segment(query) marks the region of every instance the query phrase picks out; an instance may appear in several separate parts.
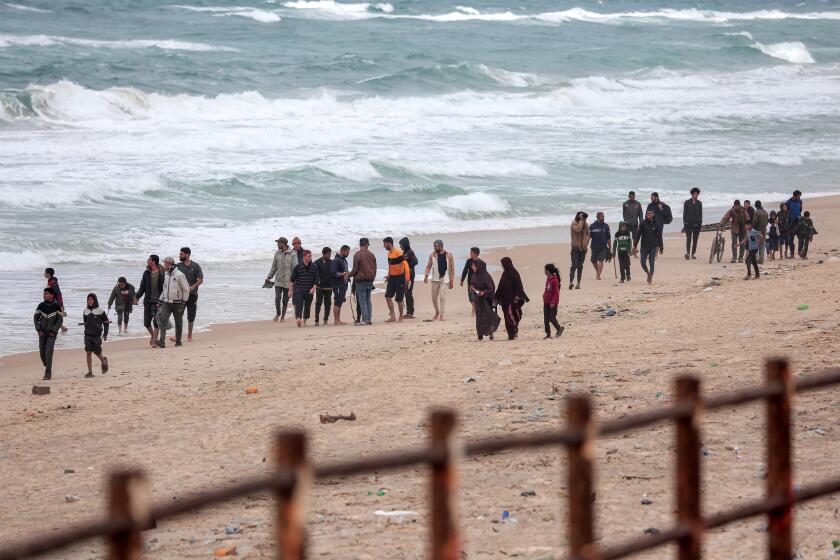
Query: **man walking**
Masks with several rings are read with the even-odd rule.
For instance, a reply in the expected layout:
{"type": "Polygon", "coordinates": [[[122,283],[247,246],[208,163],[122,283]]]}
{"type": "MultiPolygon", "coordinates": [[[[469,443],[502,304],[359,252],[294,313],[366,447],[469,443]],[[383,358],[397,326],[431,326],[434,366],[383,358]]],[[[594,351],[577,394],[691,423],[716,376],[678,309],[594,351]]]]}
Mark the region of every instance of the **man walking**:
{"type": "Polygon", "coordinates": [[[632,236],[634,245],[638,243],[638,229],[641,222],[644,218],[644,215],[641,203],[636,200],[636,194],[634,191],[630,191],[628,195],[628,200],[625,201],[623,205],[623,221],[627,224],[632,236]]]}
{"type": "Polygon", "coordinates": [[[409,237],[404,237],[398,242],[402,250],[410,271],[410,278],[405,291],[406,313],[404,319],[413,319],[415,309],[413,291],[416,274],[415,269],[419,261],[410,245],[409,237]]]}
{"type": "Polygon", "coordinates": [[[386,301],[389,311],[389,319],[385,322],[391,322],[402,321],[404,317],[404,299],[406,286],[410,280],[410,271],[402,250],[394,246],[393,238],[387,236],[383,241],[383,246],[387,252],[388,264],[388,272],[386,276],[386,290],[385,295],[386,301]],[[395,316],[394,301],[396,301],[399,309],[399,317],[395,316]]]}
{"type": "Polygon", "coordinates": [[[696,259],[696,251],[700,233],[703,223],[703,218],[702,203],[699,199],[700,189],[695,187],[690,190],[690,198],[684,202],[683,219],[686,238],[686,247],[685,260],[696,259]]]}
{"type": "Polygon", "coordinates": [[[673,219],[672,212],[670,206],[661,201],[658,192],[653,192],[650,197],[651,201],[647,207],[647,211],[653,211],[654,213],[656,223],[661,227],[671,223],[673,219]]]}
{"type": "Polygon", "coordinates": [[[147,260],[147,266],[143,274],[139,287],[135,295],[134,304],[138,304],[141,297],[143,298],[144,318],[144,325],[150,335],[150,346],[156,348],[159,330],[159,325],[157,321],[157,316],[159,305],[160,296],[163,290],[164,278],[164,274],[159,265],[159,257],[155,254],[151,254],[147,260]]]}
{"type": "Polygon", "coordinates": [[[444,245],[442,240],[435,240],[433,244],[433,250],[428,259],[424,277],[424,283],[429,283],[431,280],[431,291],[432,301],[435,312],[433,320],[445,321],[446,293],[444,285],[446,281],[446,275],[449,277],[448,289],[454,288],[454,270],[455,268],[453,255],[444,249],[444,245]]]}
{"type": "Polygon", "coordinates": [[[744,238],[745,232],[745,226],[748,221],[746,213],[739,200],[735,199],[732,207],[725,213],[720,222],[721,227],[729,223],[731,236],[731,250],[732,254],[731,263],[739,262],[743,262],[745,247],[741,242],[744,238]]]}
{"type": "MultiPolygon", "coordinates": [[[[754,230],[758,232],[764,240],[767,236],[767,228],[769,221],[769,216],[766,210],[764,209],[761,201],[757,200],[755,203],[755,211],[751,222],[754,230]]],[[[766,250],[766,243],[763,242],[759,244],[758,257],[758,264],[763,264],[766,250]]]]}
{"type": "Polygon", "coordinates": [[[571,249],[571,259],[569,289],[580,289],[580,283],[583,269],[583,265],[589,245],[590,237],[589,227],[586,221],[589,215],[583,211],[577,213],[570,227],[571,231],[570,241],[571,249]],[[575,284],[575,274],[577,274],[577,281],[575,284]]]}
{"type": "Polygon", "coordinates": [[[332,296],[332,286],[331,273],[333,260],[331,259],[332,251],[329,247],[322,248],[322,257],[316,261],[316,266],[318,270],[319,284],[316,290],[315,319],[315,326],[319,326],[320,312],[323,305],[324,313],[324,325],[328,325],[332,296]]]}
{"type": "Polygon", "coordinates": [[[62,308],[55,300],[55,291],[51,286],[43,289],[43,300],[37,307],[34,316],[34,325],[39,338],[39,355],[45,370],[43,380],[51,380],[53,354],[57,335],[63,324],[63,317],[62,308]]]}
{"type": "Polygon", "coordinates": [[[189,297],[186,303],[188,324],[188,334],[187,341],[191,343],[192,339],[193,329],[197,311],[198,287],[203,284],[203,272],[199,264],[191,260],[191,249],[188,247],[182,247],[180,251],[178,268],[185,276],[189,284],[189,297]]]}
{"type": "MultiPolygon", "coordinates": [[[[796,190],[792,193],[792,197],[787,201],[787,205],[790,216],[791,224],[791,237],[790,241],[791,257],[793,257],[793,237],[799,229],[799,222],[802,216],[803,207],[803,203],[801,199],[802,191],[796,190]]],[[[797,253],[801,256],[803,249],[803,241],[801,237],[798,240],[797,253]]]]}
{"type": "Polygon", "coordinates": [[[664,246],[662,235],[662,225],[656,222],[654,210],[647,210],[645,220],[640,224],[639,233],[641,248],[641,264],[643,269],[647,275],[647,283],[652,284],[655,260],[658,252],[659,255],[663,254],[664,246]]]}
{"type": "Polygon", "coordinates": [[[346,299],[348,284],[348,279],[350,271],[347,258],[349,256],[350,246],[343,245],[335,259],[331,263],[330,276],[332,283],[334,302],[333,310],[334,320],[334,325],[345,325],[341,320],[341,309],[346,299]]]}
{"type": "Polygon", "coordinates": [[[601,275],[605,262],[611,260],[611,234],[609,225],[604,222],[604,212],[597,212],[596,216],[596,220],[589,228],[591,243],[591,260],[596,272],[596,280],[601,280],[601,275]]]}
{"type": "Polygon", "coordinates": [[[297,254],[289,248],[287,238],[281,237],[276,240],[278,248],[274,255],[273,262],[267,280],[274,280],[276,314],[273,320],[283,322],[287,311],[288,303],[290,296],[289,286],[291,281],[291,276],[292,272],[298,263],[297,254]]]}
{"type": "Polygon", "coordinates": [[[744,210],[746,214],[747,223],[751,223],[753,219],[755,210],[751,205],[751,202],[748,200],[744,200],[743,205],[744,210]]]}
{"type": "Polygon", "coordinates": [[[360,321],[356,324],[361,325],[371,325],[372,308],[371,294],[373,290],[374,282],[376,275],[376,257],[369,249],[369,240],[366,238],[361,238],[359,243],[360,249],[354,254],[352,271],[348,275],[354,279],[354,285],[360,313],[360,321]]]}
{"type": "Polygon", "coordinates": [[[472,247],[470,250],[469,257],[466,261],[462,270],[459,286],[463,288],[465,280],[468,288],[467,290],[468,299],[471,305],[472,311],[472,316],[475,316],[475,295],[469,288],[471,284],[473,272],[473,264],[479,259],[480,253],[480,247],[472,247]]]}
{"type": "Polygon", "coordinates": [[[303,261],[296,266],[292,274],[291,281],[291,287],[295,310],[295,316],[298,327],[306,327],[306,322],[310,316],[312,300],[320,282],[318,274],[318,268],[312,261],[311,251],[304,249],[303,256],[303,261]]]}
{"type": "Polygon", "coordinates": [[[170,317],[174,315],[175,331],[175,346],[181,346],[184,309],[190,293],[190,286],[184,273],[176,265],[173,257],[165,257],[164,262],[163,282],[157,319],[160,332],[157,346],[165,349],[166,334],[170,317]]]}

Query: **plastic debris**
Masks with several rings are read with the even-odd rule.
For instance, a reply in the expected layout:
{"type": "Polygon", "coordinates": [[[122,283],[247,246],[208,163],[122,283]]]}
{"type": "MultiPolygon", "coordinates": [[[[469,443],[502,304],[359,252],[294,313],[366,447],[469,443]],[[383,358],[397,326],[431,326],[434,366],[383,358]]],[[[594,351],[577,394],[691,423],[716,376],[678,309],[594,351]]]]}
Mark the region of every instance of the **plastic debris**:
{"type": "Polygon", "coordinates": [[[809,305],[807,304],[799,304],[798,306],[797,304],[797,309],[801,311],[804,311],[809,309],[809,305]]]}
{"type": "Polygon", "coordinates": [[[653,536],[660,535],[661,531],[654,527],[650,527],[650,528],[645,529],[644,534],[653,536]]]}
{"type": "Polygon", "coordinates": [[[75,470],[73,469],[64,469],[64,474],[74,474],[75,472],[75,470]]]}
{"type": "Polygon", "coordinates": [[[405,510],[388,511],[378,510],[373,514],[389,523],[403,524],[411,518],[417,516],[417,512],[405,510]]]}
{"type": "Polygon", "coordinates": [[[826,435],[826,431],[819,427],[815,427],[808,430],[810,432],[814,433],[818,435],[826,435]]]}
{"type": "Polygon", "coordinates": [[[246,387],[245,393],[249,395],[256,394],[258,393],[258,388],[256,387],[248,387],[247,389],[246,387]]]}
{"type": "Polygon", "coordinates": [[[712,452],[705,448],[706,447],[701,447],[701,450],[702,456],[707,457],[712,455],[712,452]]]}
{"type": "Polygon", "coordinates": [[[34,385],[32,388],[32,394],[35,395],[49,395],[50,393],[50,387],[48,386],[40,386],[34,385]]]}
{"type": "Polygon", "coordinates": [[[659,399],[660,398],[664,395],[664,393],[660,391],[657,391],[655,395],[655,398],[659,399]]]}
{"type": "Polygon", "coordinates": [[[466,384],[474,382],[475,382],[479,379],[476,377],[467,377],[463,378],[463,383],[466,384]]]}
{"type": "Polygon", "coordinates": [[[214,556],[219,558],[224,557],[230,556],[234,556],[238,555],[236,546],[230,546],[228,547],[224,547],[218,548],[214,550],[214,556]]]}
{"type": "Polygon", "coordinates": [[[65,497],[65,502],[68,503],[74,503],[79,501],[81,499],[77,496],[73,495],[68,495],[66,496],[65,497]]]}
{"type": "Polygon", "coordinates": [[[710,365],[710,367],[715,368],[719,367],[719,364],[715,362],[711,362],[710,365]]]}
{"type": "Polygon", "coordinates": [[[240,534],[241,532],[241,528],[237,526],[229,526],[225,527],[225,534],[230,535],[240,534]]]}
{"type": "Polygon", "coordinates": [[[709,292],[713,291],[713,288],[711,287],[707,287],[702,290],[704,292],[709,292]]]}
{"type": "Polygon", "coordinates": [[[646,498],[641,500],[641,504],[644,505],[651,505],[654,503],[649,499],[646,498]]]}
{"type": "Polygon", "coordinates": [[[536,496],[536,492],[533,490],[527,490],[522,492],[519,494],[523,497],[529,497],[536,496]]]}

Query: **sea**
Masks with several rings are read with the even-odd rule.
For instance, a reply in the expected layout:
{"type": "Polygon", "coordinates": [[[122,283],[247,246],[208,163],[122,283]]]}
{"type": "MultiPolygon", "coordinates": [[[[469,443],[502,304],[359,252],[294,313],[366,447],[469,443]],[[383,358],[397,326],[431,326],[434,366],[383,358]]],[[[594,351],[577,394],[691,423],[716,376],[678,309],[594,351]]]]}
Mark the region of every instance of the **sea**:
{"type": "MultiPolygon", "coordinates": [[[[0,355],[37,347],[31,320],[43,286],[43,268],[54,267],[63,290],[70,329],[58,346],[81,345],[79,321],[87,292],[105,299],[121,274],[138,286],[147,254],[174,255],[188,245],[205,272],[197,326],[273,317],[273,291],[261,289],[279,236],[300,236],[317,255],[323,246],[356,245],[359,237],[412,236],[425,240],[493,229],[515,239],[517,232],[545,226],[545,237],[562,239],[575,210],[602,211],[615,223],[627,191],[635,189],[643,200],[654,190],[678,213],[690,187],[700,186],[707,209],[722,208],[737,196],[779,201],[797,187],[809,197],[840,191],[840,1],[524,0],[399,0],[367,3],[326,0],[0,0],[0,355]]],[[[132,335],[142,335],[142,308],[132,317],[132,335]]]]}

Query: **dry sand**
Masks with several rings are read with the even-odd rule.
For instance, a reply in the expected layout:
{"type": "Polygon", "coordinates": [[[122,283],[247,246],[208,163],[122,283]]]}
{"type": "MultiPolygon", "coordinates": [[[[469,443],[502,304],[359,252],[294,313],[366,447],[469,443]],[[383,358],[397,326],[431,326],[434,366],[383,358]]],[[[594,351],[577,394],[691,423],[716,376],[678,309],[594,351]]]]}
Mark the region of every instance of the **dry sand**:
{"type": "MultiPolygon", "coordinates": [[[[564,397],[576,391],[593,395],[599,419],[616,418],[672,402],[674,377],[687,371],[701,377],[704,392],[722,392],[762,382],[762,360],[773,355],[789,355],[799,376],[838,364],[840,245],[840,197],[807,201],[818,230],[809,261],[767,261],[760,281],[743,282],[744,265],[706,264],[711,234],[701,236],[700,261],[683,261],[683,238],[669,239],[652,288],[646,286],[637,260],[633,261],[634,282],[619,286],[608,264],[606,278],[597,283],[588,264],[581,290],[565,290],[569,248],[559,245],[524,246],[488,254],[491,263],[507,253],[519,268],[532,302],[526,306],[520,339],[477,342],[463,290],[451,292],[449,321],[432,324],[428,291],[418,284],[418,320],[386,326],[384,301],[375,298],[375,326],[300,328],[266,321],[216,327],[185,347],[151,350],[143,339],[105,343],[112,372],[85,380],[82,350],[57,351],[50,396],[30,395],[42,373],[35,353],[0,359],[0,469],[6,482],[0,489],[0,546],[72,525],[103,512],[106,474],[119,465],[141,466],[149,475],[155,500],[180,499],[199,489],[239,481],[271,469],[271,433],[280,426],[307,429],[314,461],[324,462],[421,445],[426,441],[425,419],[431,406],[442,405],[458,410],[462,437],[477,438],[541,430],[562,425],[564,397]],[[541,294],[546,260],[555,261],[565,276],[559,317],[567,332],[559,339],[542,341],[541,294]],[[354,411],[358,421],[320,425],[320,413],[347,414],[354,411]],[[619,312],[605,319],[597,309],[608,305],[619,312]],[[710,292],[702,288],[714,276],[722,279],[710,292]],[[260,388],[257,395],[244,394],[251,385],[260,388]]],[[[461,465],[460,510],[467,558],[559,558],[565,553],[566,493],[564,454],[557,448],[473,458],[461,465]],[[499,523],[503,511],[509,511],[516,523],[499,523]]],[[[427,550],[427,472],[418,470],[353,477],[314,486],[308,515],[312,558],[423,558],[427,550]],[[413,510],[416,522],[386,524],[372,514],[377,510],[413,510]]],[[[606,544],[641,535],[647,527],[667,528],[674,510],[673,430],[665,425],[598,442],[597,484],[598,536],[606,544]]],[[[705,511],[712,512],[761,497],[764,486],[764,407],[755,405],[707,415],[703,426],[705,511]]],[[[217,546],[236,544],[241,558],[272,557],[272,499],[257,495],[167,522],[145,534],[149,558],[209,558],[217,546]],[[240,526],[241,534],[225,535],[225,526],[240,526]]],[[[836,388],[803,395],[795,400],[795,476],[798,483],[812,482],[840,472],[840,399],[836,388]]],[[[840,495],[805,504],[797,509],[796,546],[805,559],[829,557],[832,539],[840,538],[840,495]]],[[[705,546],[709,559],[756,558],[764,555],[765,520],[756,518],[710,533],[705,546]]],[[[53,558],[102,558],[101,544],[91,542],[57,554],[53,558]]],[[[673,554],[667,546],[640,557],[657,558],[673,554]]]]}

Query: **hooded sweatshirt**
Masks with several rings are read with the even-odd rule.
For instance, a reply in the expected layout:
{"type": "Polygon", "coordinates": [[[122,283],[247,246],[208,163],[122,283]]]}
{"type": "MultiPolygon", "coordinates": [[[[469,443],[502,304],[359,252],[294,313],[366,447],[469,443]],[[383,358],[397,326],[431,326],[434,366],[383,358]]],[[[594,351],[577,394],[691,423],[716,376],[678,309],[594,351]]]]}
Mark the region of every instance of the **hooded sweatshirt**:
{"type": "Polygon", "coordinates": [[[632,235],[629,229],[622,230],[622,225],[626,225],[625,222],[620,222],[619,227],[614,236],[613,255],[614,256],[618,253],[629,253],[632,247],[632,235]]]}
{"type": "Polygon", "coordinates": [[[413,282],[415,278],[415,268],[419,263],[419,261],[410,245],[410,240],[406,237],[400,239],[399,244],[403,252],[405,260],[410,270],[410,278],[413,282]]]}
{"type": "Polygon", "coordinates": [[[37,307],[34,316],[34,322],[35,330],[43,333],[49,336],[55,336],[59,331],[63,323],[63,316],[61,312],[61,307],[56,300],[50,302],[42,301],[37,307]]]}
{"type": "Polygon", "coordinates": [[[100,338],[104,335],[107,339],[109,320],[105,311],[99,305],[98,300],[94,294],[94,303],[93,307],[87,305],[83,313],[84,335],[87,337],[100,338]]]}

